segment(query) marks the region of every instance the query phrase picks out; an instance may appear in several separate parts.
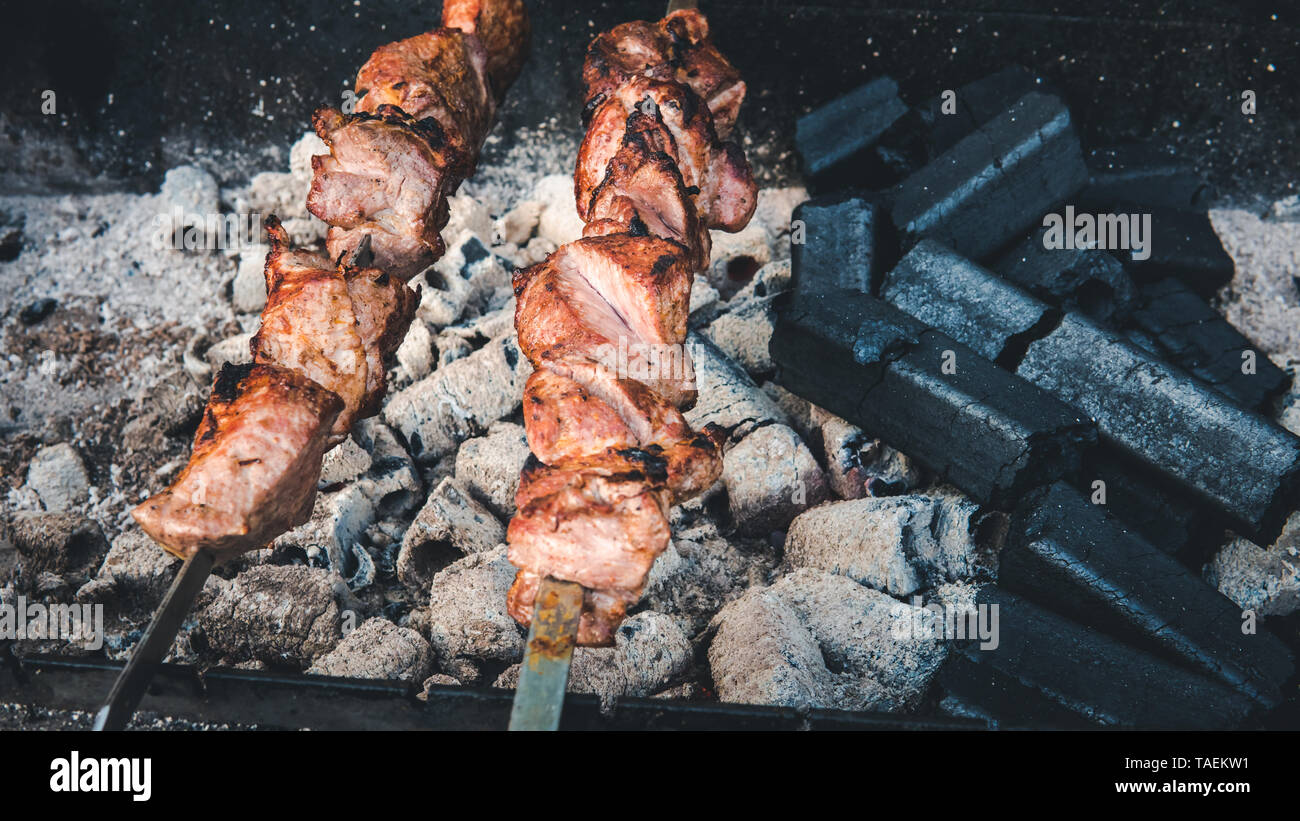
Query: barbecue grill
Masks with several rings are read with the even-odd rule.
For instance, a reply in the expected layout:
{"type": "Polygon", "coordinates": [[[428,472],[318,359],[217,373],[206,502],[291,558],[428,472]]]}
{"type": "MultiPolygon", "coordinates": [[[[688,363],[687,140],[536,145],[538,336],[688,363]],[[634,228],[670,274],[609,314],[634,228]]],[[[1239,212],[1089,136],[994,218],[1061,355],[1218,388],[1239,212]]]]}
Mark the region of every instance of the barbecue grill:
{"type": "MultiPolygon", "coordinates": [[[[715,40],[750,86],[739,128],[760,188],[808,185],[810,196],[791,215],[809,233],[793,241],[789,287],[780,297],[752,293],[768,281],[740,246],[724,248],[718,297],[758,298],[774,325],[769,364],[744,361],[693,314],[687,346],[702,373],[720,361],[757,392],[746,370],[767,368],[772,383],[864,430],[966,499],[969,507],[932,501],[936,526],[951,510],[1007,529],[978,535],[999,557],[972,606],[1001,608],[1002,653],[958,640],[906,711],[781,708],[722,703],[700,683],[653,698],[566,696],[562,729],[937,729],[1296,726],[1296,615],[1265,616],[1257,633],[1242,641],[1240,607],[1204,581],[1202,569],[1237,538],[1268,548],[1300,501],[1300,441],[1274,421],[1291,379],[1218,306],[1234,266],[1204,211],[1229,204],[1286,218],[1299,161],[1295,111],[1295,23],[1251,6],[1205,6],[1176,19],[1151,17],[1125,3],[1099,4],[1093,13],[1063,19],[1019,3],[958,3],[911,10],[831,2],[819,4],[705,3],[715,40]],[[1088,249],[1043,250],[1042,216],[1068,200],[1096,214],[1110,210],[1152,214],[1152,260],[1088,249]],[[957,114],[941,109],[943,89],[956,89],[957,114]],[[1258,111],[1239,110],[1244,89],[1258,94],[1258,111]]],[[[376,45],[428,28],[428,11],[380,1],[355,16],[324,9],[285,17],[258,4],[166,9],[144,2],[124,8],[85,2],[71,30],[39,7],[17,12],[34,36],[10,51],[23,81],[0,91],[11,140],[0,155],[53,161],[0,164],[3,187],[16,192],[156,191],[169,168],[192,162],[232,189],[267,167],[280,168],[315,105],[340,100],[340,86],[376,45]],[[191,71],[164,72],[170,42],[187,44],[191,71]],[[32,95],[48,86],[62,95],[58,114],[41,115],[32,95]]],[[[509,666],[498,660],[465,668],[470,687],[163,664],[142,700],[143,719],[274,728],[505,728],[513,695],[486,687],[509,666]]],[[[659,19],[661,4],[532,4],[533,55],[507,97],[479,164],[485,189],[501,181],[493,167],[572,162],[583,123],[581,57],[591,36],[627,19],[659,19]],[[543,141],[566,150],[529,154],[543,141]]],[[[93,709],[109,691],[120,662],[54,655],[21,642],[6,648],[0,700],[61,711],[93,709]]],[[[777,452],[775,416],[729,430],[727,450],[777,452]]],[[[737,494],[701,503],[680,523],[687,527],[725,507],[739,533],[762,518],[737,494]]],[[[887,472],[868,479],[861,509],[878,514],[909,480],[887,472]]],[[[709,664],[708,645],[745,643],[722,619],[699,627],[695,665],[709,664]]],[[[7,212],[0,246],[33,255],[44,243],[7,212]]],[[[407,431],[400,431],[425,494],[444,486],[407,431]]],[[[850,576],[851,559],[804,546],[801,559],[850,576]]],[[[5,305],[24,327],[39,328],[53,307],[5,305]]],[[[490,250],[457,247],[464,270],[494,262],[490,250]]],[[[376,571],[361,554],[336,559],[355,579],[376,571]]],[[[508,521],[485,495],[472,508],[508,521]]],[[[928,591],[946,580],[936,573],[914,585],[928,591]]],[[[835,497],[827,483],[804,508],[835,497]]],[[[407,568],[426,585],[436,569],[407,568]]],[[[854,582],[885,589],[864,569],[854,582]]],[[[471,338],[465,351],[492,351],[471,338]]]]}

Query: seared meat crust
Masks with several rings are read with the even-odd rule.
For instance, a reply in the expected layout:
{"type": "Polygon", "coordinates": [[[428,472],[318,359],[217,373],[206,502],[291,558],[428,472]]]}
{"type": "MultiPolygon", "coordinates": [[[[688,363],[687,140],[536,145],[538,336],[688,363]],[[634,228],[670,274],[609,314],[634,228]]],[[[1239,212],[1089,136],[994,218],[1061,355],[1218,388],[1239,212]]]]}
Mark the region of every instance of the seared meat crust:
{"type": "Polygon", "coordinates": [[[226,365],[216,377],[188,464],[168,489],[149,498],[132,512],[134,517],[148,535],[172,553],[184,558],[205,547],[213,551],[220,561],[263,546],[282,533],[305,522],[311,515],[323,454],[328,449],[331,431],[344,403],[337,395],[293,370],[273,365],[260,364],[244,366],[226,365]]]}
{"type": "Polygon", "coordinates": [[[444,0],[442,24],[477,36],[487,53],[487,72],[496,96],[499,101],[518,75],[527,56],[527,47],[531,34],[530,22],[522,0],[444,0]]]}
{"type": "Polygon", "coordinates": [[[757,187],[744,153],[735,143],[718,141],[709,113],[689,89],[679,84],[635,76],[605,97],[593,113],[588,131],[580,148],[575,177],[575,196],[580,216],[586,220],[598,186],[608,179],[614,159],[628,143],[627,134],[644,146],[641,153],[647,156],[660,152],[669,155],[678,168],[683,185],[692,192],[693,204],[704,227],[737,232],[747,224],[757,204],[757,187]],[[662,133],[651,134],[652,122],[662,127],[662,133]]]}
{"type": "Polygon", "coordinates": [[[436,122],[430,119],[417,124],[395,107],[384,106],[375,114],[345,115],[330,107],[316,112],[312,122],[318,134],[331,148],[331,154],[312,157],[314,177],[306,206],[313,214],[331,226],[327,239],[328,254],[336,261],[351,257],[368,236],[375,265],[406,282],[441,257],[446,247],[439,233],[448,220],[446,196],[455,188],[448,171],[459,162],[456,152],[446,143],[436,122]]]}
{"type": "Polygon", "coordinates": [[[454,28],[441,28],[381,47],[375,51],[357,75],[355,90],[360,97],[357,107],[359,113],[377,114],[384,105],[395,107],[415,122],[431,118],[437,123],[453,163],[448,170],[453,178],[464,179],[471,175],[481,140],[486,134],[495,111],[495,99],[488,86],[486,53],[478,38],[454,28]]]}
{"type": "Polygon", "coordinates": [[[724,138],[730,134],[747,89],[738,72],[710,40],[707,19],[697,10],[678,10],[657,23],[635,21],[619,25],[594,39],[588,48],[582,76],[588,88],[587,103],[611,96],[623,84],[638,76],[679,83],[690,88],[709,108],[718,134],[724,138]]]}

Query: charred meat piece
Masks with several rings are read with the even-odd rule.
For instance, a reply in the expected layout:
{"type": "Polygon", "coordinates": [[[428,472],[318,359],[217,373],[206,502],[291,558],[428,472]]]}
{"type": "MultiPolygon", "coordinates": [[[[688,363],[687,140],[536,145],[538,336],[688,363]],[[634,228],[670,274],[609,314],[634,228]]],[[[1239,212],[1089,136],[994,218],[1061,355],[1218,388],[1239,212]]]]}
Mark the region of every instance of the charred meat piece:
{"type": "Polygon", "coordinates": [[[620,379],[606,368],[586,372],[586,385],[549,369],[534,371],[525,388],[524,403],[525,428],[531,452],[545,464],[610,469],[617,464],[627,464],[628,454],[634,452],[642,466],[627,468],[645,470],[645,465],[654,463],[653,474],[662,469],[671,504],[692,497],[712,485],[721,473],[720,444],[711,431],[696,435],[678,409],[636,379],[620,379]]]}
{"type": "Polygon", "coordinates": [[[324,451],[344,438],[355,421],[377,412],[386,387],[386,359],[396,351],[413,317],[419,296],[404,284],[444,252],[439,232],[448,218],[446,198],[473,167],[501,94],[518,71],[527,47],[528,21],[521,0],[448,0],[442,29],[379,48],[359,73],[357,88],[365,93],[357,115],[321,108],[312,122],[332,153],[312,158],[315,177],[307,204],[312,213],[331,225],[327,241],[331,259],[290,249],[286,233],[274,216],[266,221],[271,243],[265,270],[268,298],[260,329],[250,344],[253,364],[226,367],[218,374],[188,464],[170,488],[148,499],[132,512],[148,535],[182,558],[208,548],[221,561],[261,546],[310,518],[324,451]]]}
{"type": "MultiPolygon", "coordinates": [[[[577,641],[582,646],[606,646],[614,643],[614,631],[626,616],[627,607],[633,604],[640,598],[642,590],[584,589],[583,610],[580,617],[577,641]]],[[[532,620],[537,591],[543,576],[521,568],[508,594],[508,612],[518,623],[527,624],[532,620]]]]}
{"type": "Polygon", "coordinates": [[[608,94],[594,112],[580,151],[575,176],[575,194],[579,215],[586,221],[596,188],[606,178],[611,162],[626,142],[625,135],[631,128],[648,151],[663,151],[677,164],[684,185],[693,192],[699,217],[706,227],[738,232],[748,222],[757,204],[757,187],[750,167],[738,145],[718,141],[709,115],[690,90],[679,84],[635,77],[608,94]],[[635,120],[637,114],[657,120],[668,133],[656,139],[645,122],[635,120]]]}
{"type": "Polygon", "coordinates": [[[548,370],[535,370],[526,382],[523,400],[525,429],[531,453],[546,464],[557,464],[564,460],[578,459],[612,450],[635,447],[640,443],[612,407],[594,397],[575,380],[548,370]]]}
{"type": "Polygon", "coordinates": [[[318,111],[312,121],[317,134],[330,146],[331,154],[313,157],[314,182],[308,200],[308,210],[332,227],[326,241],[333,260],[349,258],[368,240],[375,265],[406,282],[441,257],[445,247],[439,233],[448,219],[446,199],[473,170],[499,101],[524,61],[530,31],[526,12],[520,0],[454,0],[444,5],[443,27],[378,48],[358,73],[355,88],[362,97],[354,115],[327,108],[318,111]]]}
{"type": "Polygon", "coordinates": [[[536,367],[561,367],[567,361],[577,368],[613,362],[620,371],[646,375],[642,381],[678,407],[689,407],[694,401],[693,370],[688,382],[682,362],[692,274],[684,263],[685,251],[681,246],[656,238],[618,234],[580,239],[556,251],[547,261],[515,274],[516,321],[521,349],[536,367]]]}
{"type": "Polygon", "coordinates": [[[435,123],[431,128],[414,122],[393,107],[384,106],[377,114],[345,115],[334,109],[320,109],[312,119],[316,132],[331,148],[331,154],[311,158],[315,174],[307,203],[309,211],[332,226],[326,243],[332,260],[350,257],[366,236],[370,236],[373,264],[406,282],[437,259],[446,250],[439,233],[447,220],[448,169],[455,165],[455,152],[443,143],[435,123]]]}
{"type": "Polygon", "coordinates": [[[638,76],[676,82],[687,86],[705,102],[712,115],[717,133],[724,137],[730,135],[747,88],[736,70],[710,41],[707,19],[698,10],[678,10],[657,23],[634,21],[620,25],[597,37],[589,46],[583,70],[583,78],[588,90],[587,104],[609,96],[630,79],[638,76]]]}
{"type": "Polygon", "coordinates": [[[436,30],[383,46],[376,50],[357,75],[356,91],[361,97],[356,111],[376,115],[385,104],[400,109],[414,122],[430,118],[436,121],[454,162],[447,170],[458,180],[466,178],[470,173],[495,111],[495,101],[487,82],[487,55],[478,38],[453,28],[436,30]]]}
{"type": "Polygon", "coordinates": [[[488,75],[498,101],[504,96],[506,90],[516,78],[525,60],[531,31],[529,19],[522,0],[444,0],[442,20],[444,26],[475,35],[486,51],[488,75]]]}
{"type": "Polygon", "coordinates": [[[255,362],[282,366],[295,371],[338,395],[345,405],[335,421],[331,444],[342,441],[357,420],[375,413],[386,386],[384,359],[393,354],[414,314],[417,298],[405,285],[375,269],[338,269],[314,254],[288,249],[288,237],[275,216],[266,221],[271,243],[265,270],[268,298],[260,329],[249,345],[255,362]]]}
{"type": "Polygon", "coordinates": [[[268,296],[261,327],[250,343],[254,361],[260,364],[275,365],[294,371],[337,395],[343,401],[343,410],[337,415],[331,432],[330,445],[345,439],[367,394],[368,361],[344,275],[324,259],[308,253],[287,250],[287,237],[277,221],[271,218],[267,226],[271,241],[265,272],[268,296]]]}
{"type": "Polygon", "coordinates": [[[344,407],[337,395],[304,376],[281,366],[261,365],[225,366],[217,376],[195,440],[189,464],[167,490],[153,496],[133,510],[133,516],[149,536],[176,556],[187,557],[203,547],[215,552],[219,561],[264,546],[276,536],[307,521],[311,513],[323,455],[327,450],[335,420],[344,407]]]}
{"type": "Polygon", "coordinates": [[[387,389],[387,366],[401,344],[414,317],[419,301],[418,294],[398,279],[377,268],[346,268],[344,275],[357,324],[357,329],[366,355],[367,373],[365,398],[357,409],[357,419],[366,418],[377,414],[387,389]]]}
{"type": "Polygon", "coordinates": [[[695,372],[683,343],[694,272],[707,267],[710,250],[709,228],[740,231],[752,216],[758,198],[752,174],[740,148],[717,137],[730,129],[745,86],[708,40],[707,22],[695,11],[674,13],[658,24],[630,23],[598,37],[589,51],[583,75],[589,85],[588,128],[575,171],[576,206],[586,225],[583,238],[558,249],[545,261],[515,274],[516,322],[520,348],[536,368],[525,386],[524,423],[532,455],[522,474],[516,500],[518,512],[508,528],[509,559],[520,569],[508,597],[509,612],[519,623],[530,624],[540,581],[548,576],[580,583],[585,589],[577,642],[586,645],[609,645],[628,608],[640,598],[650,566],[669,543],[668,508],[708,489],[720,476],[723,431],[714,425],[695,433],[680,412],[696,400],[695,372]],[[726,122],[715,131],[715,114],[726,122]]]}
{"type": "Polygon", "coordinates": [[[645,232],[679,243],[691,251],[687,263],[693,271],[708,268],[711,242],[707,227],[702,224],[695,203],[687,192],[677,165],[661,145],[666,134],[657,122],[646,115],[638,113],[630,116],[621,146],[607,165],[606,175],[591,194],[591,204],[587,210],[585,236],[645,232]]]}
{"type": "Polygon", "coordinates": [[[569,469],[538,465],[523,474],[516,500],[519,512],[508,527],[509,560],[518,567],[545,568],[551,575],[577,582],[591,589],[639,590],[655,558],[668,546],[670,535],[662,494],[638,472],[616,473],[595,469],[569,469]]]}

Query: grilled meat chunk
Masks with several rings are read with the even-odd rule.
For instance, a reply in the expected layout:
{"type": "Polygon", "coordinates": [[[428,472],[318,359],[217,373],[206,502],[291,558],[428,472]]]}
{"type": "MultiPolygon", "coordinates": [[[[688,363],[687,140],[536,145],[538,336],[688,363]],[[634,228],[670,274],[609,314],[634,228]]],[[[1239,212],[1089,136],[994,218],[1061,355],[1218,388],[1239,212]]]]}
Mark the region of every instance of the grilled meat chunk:
{"type": "Polygon", "coordinates": [[[387,389],[387,366],[401,344],[414,317],[419,301],[418,294],[401,281],[378,268],[346,268],[344,275],[357,324],[357,331],[365,351],[367,369],[365,397],[357,409],[356,418],[361,419],[377,414],[387,389]]]}
{"type": "Polygon", "coordinates": [[[468,177],[495,112],[495,100],[487,81],[487,54],[478,38],[454,28],[443,28],[383,46],[376,50],[357,75],[355,92],[362,97],[357,106],[357,112],[376,114],[386,105],[399,109],[414,122],[431,118],[437,122],[452,161],[447,170],[458,181],[468,177]]]}
{"type": "Polygon", "coordinates": [[[205,546],[221,560],[264,546],[281,533],[305,522],[311,515],[322,458],[343,403],[338,396],[305,376],[280,366],[263,364],[238,366],[227,365],[218,374],[196,436],[190,462],[168,489],[153,496],[133,510],[133,516],[148,535],[176,556],[187,557],[205,546]]]}
{"type": "Polygon", "coordinates": [[[589,46],[583,69],[583,78],[588,90],[587,106],[612,95],[623,84],[637,76],[679,83],[689,87],[709,107],[717,134],[725,138],[732,130],[747,88],[737,72],[710,40],[707,19],[698,10],[680,10],[670,14],[657,23],[634,21],[620,25],[597,37],[589,46]]]}
{"type": "Polygon", "coordinates": [[[331,225],[326,244],[332,259],[350,258],[366,236],[370,238],[374,265],[407,282],[443,254],[445,246],[439,233],[448,218],[446,198],[451,181],[448,169],[456,164],[455,152],[442,142],[436,123],[431,129],[414,122],[393,107],[384,106],[377,114],[345,115],[334,109],[320,109],[312,119],[316,132],[331,148],[331,154],[313,156],[312,163],[315,174],[307,203],[309,211],[331,225]]]}
{"type": "Polygon", "coordinates": [[[613,362],[620,371],[633,374],[679,408],[693,405],[695,394],[693,371],[686,363],[685,338],[692,274],[683,261],[687,253],[681,246],[656,238],[618,234],[580,239],[557,250],[549,259],[515,274],[516,321],[521,349],[535,366],[577,372],[613,362]]]}
{"type": "Polygon", "coordinates": [[[529,19],[522,0],[444,0],[442,25],[476,35],[487,52],[487,72],[497,98],[501,99],[520,71],[527,55],[527,45],[531,33],[529,19]]]}
{"type": "Polygon", "coordinates": [[[521,0],[453,0],[444,5],[443,27],[378,48],[359,72],[354,86],[361,97],[356,113],[349,116],[330,108],[319,109],[312,121],[317,134],[330,146],[331,154],[312,157],[315,177],[308,200],[309,211],[331,226],[326,242],[332,259],[349,258],[368,240],[377,266],[406,282],[438,259],[446,249],[439,233],[448,219],[446,199],[473,170],[498,104],[525,58],[530,26],[521,0]]]}
{"type": "Polygon", "coordinates": [[[526,382],[523,402],[525,429],[531,453],[544,463],[553,464],[615,450],[635,447],[640,443],[622,419],[611,406],[595,398],[582,385],[566,376],[547,370],[535,370],[526,382]]]}
{"type": "Polygon", "coordinates": [[[664,487],[668,490],[671,505],[691,497],[713,485],[721,473],[720,443],[722,430],[714,427],[701,434],[694,433],[678,409],[636,379],[618,378],[609,368],[603,367],[573,373],[585,382],[552,370],[535,370],[525,387],[524,402],[525,429],[531,452],[545,464],[616,470],[645,470],[645,465],[655,463],[655,475],[662,471],[664,487]],[[636,453],[636,464],[628,464],[629,453],[636,453]]]}
{"type": "Polygon", "coordinates": [[[401,282],[376,269],[336,268],[317,255],[289,249],[287,234],[274,216],[266,220],[271,242],[265,272],[269,297],[260,328],[250,344],[255,364],[224,368],[216,379],[188,466],[168,489],[136,508],[133,514],[148,534],[174,554],[186,556],[203,546],[214,550],[220,560],[259,547],[310,517],[323,453],[344,438],[356,420],[376,413],[386,385],[384,360],[393,354],[414,314],[417,296],[401,282]]]}
{"type": "Polygon", "coordinates": [[[668,546],[670,535],[662,492],[646,482],[643,474],[637,472],[617,473],[596,469],[569,469],[538,465],[523,474],[516,500],[519,512],[508,527],[509,560],[518,567],[543,568],[550,574],[595,589],[639,590],[655,558],[668,546]]]}
{"type": "Polygon", "coordinates": [[[439,232],[448,219],[446,198],[473,168],[500,96],[517,73],[527,47],[528,21],[521,0],[449,0],[444,11],[444,28],[379,48],[358,74],[357,89],[365,93],[356,115],[321,108],[312,122],[332,153],[312,158],[315,177],[308,200],[308,210],[331,225],[326,244],[333,260],[290,249],[285,231],[273,216],[266,221],[271,243],[265,270],[268,298],[260,329],[251,342],[252,365],[225,368],[218,374],[188,464],[172,485],[132,511],[148,535],[182,558],[208,548],[221,561],[258,547],[310,518],[324,451],[344,438],[355,421],[377,412],[386,387],[385,360],[396,351],[413,317],[419,297],[404,283],[437,259],[444,249],[439,232]]]}
{"type": "Polygon", "coordinates": [[[739,147],[717,137],[730,132],[745,86],[709,41],[707,23],[695,10],[673,13],[658,23],[630,22],[596,38],[588,52],[583,74],[588,86],[588,128],[575,169],[575,196],[580,217],[587,223],[583,238],[560,248],[545,261],[515,274],[516,324],[520,347],[536,368],[525,386],[524,422],[532,457],[523,472],[508,533],[509,559],[520,569],[508,597],[509,613],[522,624],[530,623],[539,584],[547,575],[580,583],[586,588],[577,642],[587,645],[611,644],[617,625],[640,596],[651,564],[669,543],[668,507],[707,490],[720,476],[722,429],[712,425],[693,432],[680,412],[695,402],[695,373],[683,344],[694,272],[708,266],[711,228],[740,231],[752,216],[758,197],[752,173],[739,147]]]}
{"type": "Polygon", "coordinates": [[[287,234],[273,215],[266,224],[271,243],[265,270],[268,300],[262,315],[262,325],[250,344],[254,362],[277,365],[294,370],[338,395],[345,404],[331,431],[331,444],[342,441],[357,420],[375,413],[386,386],[385,359],[393,354],[414,315],[416,296],[408,287],[376,269],[338,269],[314,254],[289,249],[287,234]]]}
{"type": "Polygon", "coordinates": [[[287,250],[283,228],[267,220],[272,243],[265,270],[268,296],[261,327],[250,343],[254,361],[261,364],[276,365],[296,372],[337,395],[343,401],[343,410],[337,416],[330,434],[330,445],[345,439],[367,394],[368,361],[344,275],[323,259],[311,254],[287,250]]]}
{"type": "Polygon", "coordinates": [[[633,141],[643,143],[645,152],[662,151],[678,166],[683,185],[694,192],[694,205],[705,227],[737,232],[747,224],[757,204],[757,187],[744,153],[735,143],[718,141],[708,113],[691,91],[680,84],[637,77],[616,88],[596,109],[580,150],[575,175],[575,196],[580,217],[586,220],[598,186],[606,179],[616,156],[626,147],[629,130],[634,134],[633,141]],[[668,133],[654,135],[644,117],[653,117],[668,133]]]}
{"type": "Polygon", "coordinates": [[[671,155],[662,149],[664,131],[657,121],[646,115],[638,113],[629,117],[621,146],[607,165],[606,175],[591,193],[591,203],[584,217],[589,221],[583,236],[645,232],[676,242],[689,250],[687,264],[692,271],[708,268],[711,240],[707,227],[701,222],[696,205],[683,183],[681,174],[671,155]]]}

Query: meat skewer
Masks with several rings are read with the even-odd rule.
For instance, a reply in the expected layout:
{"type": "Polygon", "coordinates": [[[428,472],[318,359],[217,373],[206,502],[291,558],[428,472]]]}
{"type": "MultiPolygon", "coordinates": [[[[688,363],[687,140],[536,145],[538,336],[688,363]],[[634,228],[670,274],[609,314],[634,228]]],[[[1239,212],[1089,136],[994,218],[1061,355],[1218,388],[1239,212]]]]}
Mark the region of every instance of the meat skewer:
{"type": "Polygon", "coordinates": [[[189,463],[170,486],[132,511],[145,533],[186,562],[95,720],[96,729],[121,729],[130,719],[154,668],[165,655],[186,612],[214,565],[261,546],[310,518],[324,452],[346,439],[355,421],[377,414],[386,386],[386,362],[395,352],[413,318],[418,297],[405,283],[437,259],[445,249],[438,233],[447,222],[447,198],[473,170],[498,104],[526,57],[529,23],[521,0],[446,0],[441,28],[378,48],[358,73],[356,90],[363,97],[352,115],[328,108],[317,111],[312,123],[332,153],[313,158],[314,177],[307,208],[331,226],[326,240],[330,258],[289,248],[287,235],[274,216],[267,219],[270,248],[265,269],[268,297],[260,329],[251,342],[252,364],[225,367],[216,375],[189,463]]]}
{"type": "MultiPolygon", "coordinates": [[[[521,674],[513,728],[539,728],[523,722],[531,687],[544,691],[536,673],[555,658],[556,609],[581,585],[581,610],[576,627],[577,645],[609,645],[629,606],[638,601],[653,561],[669,544],[668,508],[709,488],[720,476],[722,431],[715,426],[694,432],[681,413],[695,402],[694,373],[684,346],[693,274],[708,267],[710,229],[739,231],[757,207],[756,184],[739,145],[727,141],[746,87],[709,39],[707,19],[695,9],[681,9],[656,23],[628,22],[594,38],[585,58],[588,126],[575,171],[576,208],[586,224],[583,237],[558,249],[545,261],[515,274],[516,324],[520,348],[536,368],[524,389],[524,420],[531,456],[523,471],[508,535],[510,561],[519,568],[507,602],[513,618],[534,628],[521,674]]],[[[560,648],[572,647],[574,635],[558,637],[560,648]]]]}

